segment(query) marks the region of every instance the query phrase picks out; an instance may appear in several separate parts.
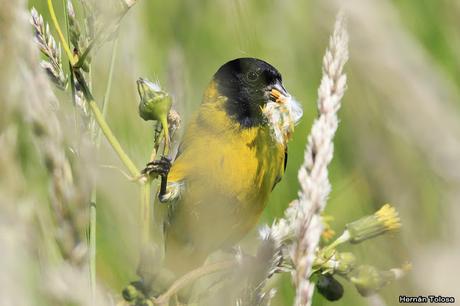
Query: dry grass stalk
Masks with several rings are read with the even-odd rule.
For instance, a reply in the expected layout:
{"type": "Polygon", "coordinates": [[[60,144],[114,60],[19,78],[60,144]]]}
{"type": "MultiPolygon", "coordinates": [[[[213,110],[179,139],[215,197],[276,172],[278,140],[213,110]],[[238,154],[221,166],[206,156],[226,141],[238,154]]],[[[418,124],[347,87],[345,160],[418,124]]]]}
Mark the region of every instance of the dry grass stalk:
{"type": "Polygon", "coordinates": [[[310,305],[314,286],[309,282],[309,278],[316,249],[318,245],[322,228],[320,213],[324,210],[331,188],[329,180],[327,167],[333,156],[333,138],[338,126],[338,120],[337,113],[341,105],[340,103],[346,88],[346,77],[342,70],[348,58],[348,35],[345,28],[345,20],[343,15],[339,15],[335,24],[334,31],[330,40],[328,49],[323,59],[323,77],[318,92],[318,100],[317,105],[320,116],[315,121],[308,139],[303,164],[299,170],[298,177],[301,188],[298,199],[290,209],[295,209],[297,215],[295,220],[296,228],[292,259],[295,267],[295,271],[293,276],[296,287],[295,305],[310,305]]]}
{"type": "Polygon", "coordinates": [[[327,167],[333,156],[333,138],[338,126],[338,120],[337,113],[341,105],[340,103],[346,88],[346,76],[343,72],[344,65],[348,59],[348,35],[345,28],[345,20],[343,15],[338,15],[333,33],[330,39],[329,46],[323,59],[323,77],[318,92],[318,100],[317,105],[320,116],[315,121],[308,139],[304,157],[304,162],[299,170],[298,177],[301,187],[298,200],[288,209],[295,209],[296,213],[295,223],[296,229],[292,257],[295,268],[293,276],[296,287],[295,305],[310,305],[314,286],[309,282],[309,278],[316,249],[318,245],[322,228],[320,213],[324,210],[331,188],[329,180],[327,167]]]}
{"type": "MultiPolygon", "coordinates": [[[[26,1],[21,0],[4,3],[0,12],[0,35],[2,39],[0,46],[0,63],[2,67],[0,82],[2,113],[0,117],[0,141],[2,148],[1,168],[6,171],[7,179],[2,179],[0,186],[0,214],[1,242],[6,253],[2,258],[0,278],[2,302],[6,305],[30,305],[36,303],[47,305],[56,305],[50,301],[56,299],[55,292],[45,292],[45,272],[51,269],[56,272],[56,281],[65,281],[67,276],[61,273],[62,267],[56,259],[53,247],[60,238],[68,242],[68,237],[57,237],[53,234],[69,231],[72,238],[76,238],[74,232],[85,235],[79,231],[78,217],[86,207],[74,205],[85,201],[87,175],[75,175],[73,166],[74,162],[67,156],[66,133],[65,125],[57,116],[57,103],[48,81],[39,64],[39,59],[30,34],[30,27],[27,22],[26,1]],[[25,169],[32,169],[43,174],[38,182],[31,178],[25,169]],[[49,215],[48,203],[41,204],[45,198],[54,204],[54,209],[49,215]],[[48,192],[39,188],[47,184],[51,187],[48,192]],[[67,206],[67,214],[62,212],[67,206]],[[55,217],[55,223],[49,221],[55,217]],[[49,222],[43,224],[43,219],[49,222]]],[[[77,243],[71,244],[69,256],[62,256],[72,265],[81,258],[77,243]]],[[[60,305],[76,299],[59,296],[60,305]]],[[[79,289],[84,287],[81,282],[74,282],[71,289],[79,289]]],[[[83,268],[75,268],[80,273],[84,273],[83,268]]]]}
{"type": "Polygon", "coordinates": [[[295,305],[310,305],[314,286],[310,283],[309,279],[315,254],[323,227],[320,214],[325,208],[328,196],[331,190],[327,167],[333,156],[333,138],[338,126],[338,120],[337,113],[340,107],[340,103],[346,88],[346,77],[342,70],[348,58],[348,36],[345,26],[345,20],[343,14],[338,14],[333,33],[330,39],[329,46],[323,59],[323,76],[318,92],[318,99],[317,104],[319,115],[315,121],[308,139],[304,157],[304,162],[299,170],[298,177],[300,184],[299,198],[292,203],[285,213],[285,218],[274,224],[271,231],[282,240],[292,239],[292,244],[289,249],[289,255],[295,269],[293,273],[293,279],[296,289],[295,305]]]}

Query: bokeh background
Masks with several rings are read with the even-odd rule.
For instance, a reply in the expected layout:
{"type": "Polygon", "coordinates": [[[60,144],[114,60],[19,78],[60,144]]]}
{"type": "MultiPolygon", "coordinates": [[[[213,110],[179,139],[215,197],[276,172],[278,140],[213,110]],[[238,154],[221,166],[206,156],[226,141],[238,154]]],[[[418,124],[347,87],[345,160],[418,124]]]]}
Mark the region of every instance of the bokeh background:
{"type": "MultiPolygon", "coordinates": [[[[348,17],[350,58],[346,68],[348,86],[339,115],[340,123],[335,142],[335,155],[329,171],[333,188],[326,212],[334,217],[331,226],[340,233],[346,223],[373,212],[385,203],[390,202],[399,210],[403,224],[401,232],[342,249],[353,251],[362,263],[369,263],[384,269],[396,267],[409,260],[414,268],[405,278],[384,288],[378,298],[364,299],[344,280],[345,294],[339,305],[398,305],[398,295],[445,295],[460,298],[458,284],[460,249],[460,108],[460,2],[449,0],[362,1],[300,0],[231,0],[171,1],[139,0],[123,20],[118,41],[113,84],[108,112],[108,122],[126,150],[139,167],[147,161],[151,149],[152,127],[137,116],[138,98],[135,81],[140,76],[159,81],[175,98],[175,106],[185,123],[200,102],[203,91],[213,74],[223,62],[239,57],[257,57],[268,61],[282,72],[285,86],[303,105],[304,115],[289,146],[289,160],[286,174],[273,193],[260,224],[269,223],[281,216],[288,203],[295,198],[298,190],[297,171],[302,161],[306,138],[316,113],[317,90],[321,77],[322,59],[336,14],[341,7],[348,17]]],[[[98,185],[97,212],[97,276],[103,285],[118,293],[130,281],[134,280],[138,257],[139,231],[138,216],[138,189],[113,167],[124,169],[104,140],[99,154],[91,154],[92,172],[98,185]]],[[[108,43],[94,57],[93,86],[97,100],[101,101],[106,85],[112,45],[108,43]]],[[[279,289],[273,305],[291,305],[293,297],[289,274],[272,282],[279,289]]],[[[36,7],[49,21],[45,0],[30,0],[27,8],[36,7]]],[[[30,182],[30,186],[46,201],[47,186],[30,182]]],[[[62,109],[71,109],[69,99],[58,92],[62,109]]],[[[330,305],[321,296],[315,295],[314,305],[330,305]]],[[[250,245],[257,235],[254,230],[241,245],[250,245]]],[[[55,1],[57,11],[62,13],[62,3],[55,1]]],[[[40,164],[25,169],[32,174],[40,164]]]]}

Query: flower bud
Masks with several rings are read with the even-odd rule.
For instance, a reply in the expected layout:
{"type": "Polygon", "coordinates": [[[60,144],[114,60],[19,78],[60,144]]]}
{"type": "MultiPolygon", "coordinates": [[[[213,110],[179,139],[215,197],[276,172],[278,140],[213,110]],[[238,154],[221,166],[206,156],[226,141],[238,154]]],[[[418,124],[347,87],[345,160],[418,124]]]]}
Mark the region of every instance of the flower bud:
{"type": "Polygon", "coordinates": [[[161,89],[159,85],[139,77],[137,84],[139,95],[141,100],[139,106],[139,113],[140,117],[147,121],[150,120],[155,120],[160,122],[163,128],[165,140],[166,153],[169,149],[169,138],[168,117],[172,104],[172,100],[169,94],[161,89]]]}
{"type": "Polygon", "coordinates": [[[139,106],[139,115],[145,120],[157,120],[161,122],[166,121],[168,114],[172,104],[172,100],[168,93],[162,90],[158,84],[154,83],[142,78],[138,78],[137,84],[139,95],[141,100],[139,106]]]}
{"type": "Polygon", "coordinates": [[[349,273],[355,268],[356,264],[356,258],[354,254],[350,252],[343,252],[341,253],[337,253],[336,257],[337,263],[336,272],[342,274],[347,274],[349,273]]]}
{"type": "Polygon", "coordinates": [[[346,225],[347,230],[350,236],[349,242],[353,243],[358,243],[363,241],[385,233],[391,231],[395,231],[401,227],[400,219],[397,212],[394,207],[386,203],[382,208],[372,215],[364,217],[358,220],[353,222],[346,225]]]}
{"type": "Polygon", "coordinates": [[[369,265],[363,265],[355,269],[351,275],[350,280],[355,286],[360,294],[365,297],[376,293],[386,285],[392,281],[396,279],[396,274],[392,271],[381,271],[374,267],[369,265]]]}
{"type": "Polygon", "coordinates": [[[316,271],[322,271],[323,273],[327,272],[328,273],[333,274],[337,273],[342,275],[346,275],[354,269],[356,265],[356,258],[354,254],[349,252],[345,252],[341,253],[333,249],[329,250],[323,250],[317,254],[314,262],[313,269],[316,271]]]}

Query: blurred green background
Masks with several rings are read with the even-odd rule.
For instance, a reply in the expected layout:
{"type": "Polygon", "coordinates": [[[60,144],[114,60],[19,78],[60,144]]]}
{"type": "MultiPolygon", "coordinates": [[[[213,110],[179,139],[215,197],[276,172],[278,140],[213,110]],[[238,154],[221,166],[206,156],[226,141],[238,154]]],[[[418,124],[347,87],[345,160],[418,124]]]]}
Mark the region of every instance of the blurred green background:
{"type": "MultiPolygon", "coordinates": [[[[355,289],[344,281],[345,293],[340,305],[397,305],[399,295],[419,295],[436,294],[460,297],[454,275],[460,275],[460,269],[456,263],[460,255],[459,225],[457,221],[460,186],[460,56],[460,2],[449,0],[362,1],[242,0],[161,1],[139,0],[122,21],[108,116],[108,121],[124,147],[139,167],[147,161],[151,147],[152,127],[137,116],[138,100],[135,81],[140,76],[159,81],[175,98],[175,106],[186,121],[200,102],[205,87],[219,66],[230,59],[249,56],[264,59],[281,70],[286,88],[303,104],[304,115],[289,146],[289,160],[286,174],[273,193],[261,223],[268,223],[281,216],[288,203],[295,198],[298,190],[297,171],[302,161],[306,138],[316,114],[317,89],[321,78],[322,59],[337,12],[341,6],[348,16],[350,39],[350,59],[346,67],[348,87],[339,116],[341,120],[335,142],[334,158],[329,170],[333,189],[326,211],[336,219],[330,224],[339,233],[346,223],[374,211],[389,201],[400,211],[403,227],[400,233],[382,237],[348,248],[358,255],[360,262],[373,264],[384,269],[396,267],[407,261],[413,262],[413,271],[405,278],[382,289],[380,301],[361,298],[355,289]]],[[[136,186],[127,184],[125,179],[117,170],[100,167],[97,172],[98,193],[97,248],[98,279],[118,293],[136,275],[138,236],[136,186]]],[[[109,42],[94,58],[93,85],[97,100],[101,101],[108,75],[111,47],[109,42]]],[[[293,296],[289,274],[274,283],[279,289],[273,305],[291,305],[293,296]]],[[[123,168],[105,142],[98,157],[100,165],[113,165],[123,168]]],[[[30,7],[34,6],[47,18],[45,0],[28,1],[30,7]]],[[[314,305],[330,305],[320,296],[315,295],[314,305]]],[[[255,231],[246,240],[255,239],[255,231]]]]}

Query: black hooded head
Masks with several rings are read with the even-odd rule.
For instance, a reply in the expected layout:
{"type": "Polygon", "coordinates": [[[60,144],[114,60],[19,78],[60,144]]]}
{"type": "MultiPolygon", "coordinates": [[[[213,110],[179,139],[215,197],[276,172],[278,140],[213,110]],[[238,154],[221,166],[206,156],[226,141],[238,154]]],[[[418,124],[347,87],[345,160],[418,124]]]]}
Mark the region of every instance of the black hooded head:
{"type": "Polygon", "coordinates": [[[239,58],[228,62],[219,68],[214,77],[220,94],[227,97],[225,108],[228,115],[239,122],[242,127],[250,127],[264,123],[261,111],[261,106],[268,102],[270,89],[277,84],[281,86],[282,78],[279,72],[273,66],[262,60],[254,58],[239,58]]]}

